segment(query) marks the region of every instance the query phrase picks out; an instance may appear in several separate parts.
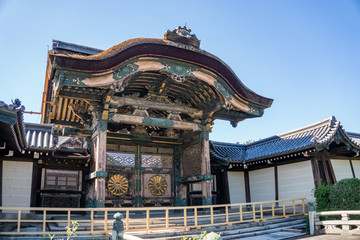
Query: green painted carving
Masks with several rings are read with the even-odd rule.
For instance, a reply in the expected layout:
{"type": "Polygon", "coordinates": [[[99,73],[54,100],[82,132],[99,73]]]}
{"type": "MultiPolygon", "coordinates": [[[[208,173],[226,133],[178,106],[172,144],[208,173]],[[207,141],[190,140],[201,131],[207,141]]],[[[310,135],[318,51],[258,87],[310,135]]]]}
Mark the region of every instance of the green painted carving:
{"type": "Polygon", "coordinates": [[[200,133],[200,139],[202,140],[209,141],[209,132],[203,131],[200,133]]]}
{"type": "Polygon", "coordinates": [[[213,175],[205,174],[207,175],[196,175],[197,179],[200,180],[212,180],[213,179],[213,175]]]}
{"type": "Polygon", "coordinates": [[[87,180],[98,178],[106,178],[108,175],[108,173],[104,171],[96,171],[91,173],[87,176],[87,180]]]}
{"type": "Polygon", "coordinates": [[[88,86],[82,82],[86,77],[89,77],[86,75],[77,73],[69,72],[60,72],[58,78],[61,84],[69,86],[88,86]]]}
{"type": "Polygon", "coordinates": [[[130,63],[125,66],[121,66],[114,71],[113,75],[113,79],[118,80],[120,80],[124,78],[134,72],[138,70],[138,65],[134,64],[135,63],[130,63]]]}
{"type": "Polygon", "coordinates": [[[264,112],[264,109],[257,106],[255,106],[251,104],[249,104],[249,108],[250,108],[247,112],[253,115],[260,116],[262,116],[264,112]]]}
{"type": "Polygon", "coordinates": [[[98,125],[100,130],[102,131],[106,131],[107,129],[108,121],[98,121],[98,125]]]}
{"type": "Polygon", "coordinates": [[[187,200],[186,198],[182,198],[182,200],[178,195],[175,199],[174,205],[177,206],[187,206],[187,200]]]}
{"type": "Polygon", "coordinates": [[[89,198],[85,200],[85,208],[94,208],[95,207],[95,203],[92,198],[89,198]]]}
{"type": "Polygon", "coordinates": [[[202,199],[202,205],[212,205],[212,198],[211,197],[207,197],[203,196],[202,199]]]}
{"type": "Polygon", "coordinates": [[[204,180],[211,180],[213,179],[213,175],[207,174],[203,175],[195,175],[184,177],[181,179],[182,184],[183,183],[187,183],[198,182],[204,180]]]}
{"type": "Polygon", "coordinates": [[[160,62],[165,66],[159,70],[162,71],[167,72],[172,74],[171,78],[176,81],[179,82],[184,82],[185,80],[184,76],[195,77],[193,73],[193,72],[197,67],[194,65],[176,61],[169,59],[162,58],[160,62]]]}
{"type": "Polygon", "coordinates": [[[174,125],[174,122],[172,120],[166,119],[162,119],[150,117],[144,117],[142,122],[145,124],[152,125],[161,126],[165,126],[170,127],[174,125]]]}
{"type": "Polygon", "coordinates": [[[122,200],[113,200],[112,203],[124,203],[124,201],[122,200]]]}
{"type": "Polygon", "coordinates": [[[95,202],[95,207],[98,208],[104,208],[105,207],[105,203],[104,199],[100,197],[101,198],[96,199],[95,202]]]}
{"type": "Polygon", "coordinates": [[[231,94],[227,91],[223,85],[218,81],[217,80],[214,84],[214,85],[221,93],[226,99],[231,100],[232,98],[231,94]]]}

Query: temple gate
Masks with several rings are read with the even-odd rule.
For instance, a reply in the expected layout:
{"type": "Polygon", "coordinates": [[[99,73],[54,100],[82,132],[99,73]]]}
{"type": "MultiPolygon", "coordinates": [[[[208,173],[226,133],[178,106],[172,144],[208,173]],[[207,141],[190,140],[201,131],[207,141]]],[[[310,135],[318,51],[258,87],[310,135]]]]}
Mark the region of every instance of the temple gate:
{"type": "Polygon", "coordinates": [[[209,204],[213,203],[210,161],[209,134],[215,119],[229,120],[234,127],[242,120],[262,116],[264,109],[271,106],[272,100],[259,96],[244,86],[228,66],[216,57],[199,48],[200,42],[188,29],[179,27],[173,31],[168,31],[163,39],[136,39],[130,40],[104,51],[54,40],[53,49],[49,53],[42,112],[42,122],[55,124],[58,132],[65,136],[75,136],[84,139],[84,146],[91,151],[92,158],[89,164],[89,173],[86,178],[86,206],[157,206],[199,204],[209,204]]]}

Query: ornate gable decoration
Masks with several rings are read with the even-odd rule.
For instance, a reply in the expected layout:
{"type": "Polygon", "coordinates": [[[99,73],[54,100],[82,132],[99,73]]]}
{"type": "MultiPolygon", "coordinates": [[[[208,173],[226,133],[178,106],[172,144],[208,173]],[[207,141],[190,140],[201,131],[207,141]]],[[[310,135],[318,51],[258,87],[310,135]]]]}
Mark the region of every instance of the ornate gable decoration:
{"type": "Polygon", "coordinates": [[[200,41],[195,34],[191,34],[191,29],[187,29],[186,26],[182,27],[179,26],[179,27],[171,31],[169,30],[165,33],[164,38],[164,39],[168,40],[182,43],[186,44],[199,48],[200,44],[200,41]]]}

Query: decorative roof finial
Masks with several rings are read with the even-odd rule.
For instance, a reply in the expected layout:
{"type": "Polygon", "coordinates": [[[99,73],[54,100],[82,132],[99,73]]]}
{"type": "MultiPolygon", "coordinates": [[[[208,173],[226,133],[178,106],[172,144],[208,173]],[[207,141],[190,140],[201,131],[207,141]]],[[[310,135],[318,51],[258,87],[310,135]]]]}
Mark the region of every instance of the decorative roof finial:
{"type": "Polygon", "coordinates": [[[200,41],[195,34],[191,34],[191,29],[187,29],[186,24],[186,22],[184,27],[179,26],[179,27],[171,31],[169,29],[166,33],[165,32],[164,39],[168,40],[182,43],[194,46],[194,47],[199,48],[200,44],[200,41]]]}

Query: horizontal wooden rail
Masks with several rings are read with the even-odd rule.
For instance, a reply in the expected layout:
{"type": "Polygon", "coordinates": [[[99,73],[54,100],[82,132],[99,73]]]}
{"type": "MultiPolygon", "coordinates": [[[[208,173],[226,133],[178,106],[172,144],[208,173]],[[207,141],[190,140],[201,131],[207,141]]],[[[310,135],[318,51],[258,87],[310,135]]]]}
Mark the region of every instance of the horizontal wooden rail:
{"type": "Polygon", "coordinates": [[[305,214],[305,198],[282,200],[275,201],[232,204],[197,206],[171,207],[152,207],[130,208],[34,208],[0,207],[0,211],[6,215],[6,219],[0,219],[0,225],[3,226],[0,235],[40,235],[45,236],[49,234],[66,235],[66,231],[65,227],[70,225],[71,222],[76,221],[80,224],[76,234],[89,234],[93,235],[98,234],[106,235],[110,233],[114,220],[112,215],[117,212],[121,212],[123,215],[124,228],[126,232],[143,231],[149,232],[157,230],[162,230],[179,228],[186,229],[220,225],[229,225],[246,222],[252,222],[265,221],[268,219],[279,218],[305,214]],[[36,226],[39,231],[26,231],[26,225],[36,226]],[[37,219],[26,218],[28,212],[36,213],[37,219]],[[63,231],[55,231],[60,227],[64,227],[63,231]]]}

